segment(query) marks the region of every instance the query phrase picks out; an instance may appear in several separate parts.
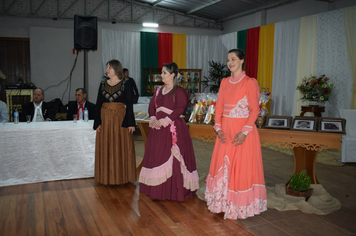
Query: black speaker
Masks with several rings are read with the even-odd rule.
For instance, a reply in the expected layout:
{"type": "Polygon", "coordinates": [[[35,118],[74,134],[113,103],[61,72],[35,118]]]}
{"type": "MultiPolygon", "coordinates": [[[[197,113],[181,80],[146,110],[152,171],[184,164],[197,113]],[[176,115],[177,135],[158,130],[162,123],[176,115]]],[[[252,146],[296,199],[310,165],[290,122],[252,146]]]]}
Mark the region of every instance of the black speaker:
{"type": "Polygon", "coordinates": [[[77,49],[83,49],[96,50],[97,48],[97,17],[93,16],[85,16],[75,15],[74,18],[74,48],[77,49]]]}

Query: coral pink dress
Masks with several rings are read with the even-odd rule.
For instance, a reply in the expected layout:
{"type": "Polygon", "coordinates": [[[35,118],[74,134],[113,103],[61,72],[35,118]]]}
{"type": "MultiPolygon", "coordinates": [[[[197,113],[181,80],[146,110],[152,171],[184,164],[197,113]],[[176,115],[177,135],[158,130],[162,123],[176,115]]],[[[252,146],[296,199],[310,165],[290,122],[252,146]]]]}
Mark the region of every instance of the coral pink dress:
{"type": "Polygon", "coordinates": [[[164,94],[162,89],[158,88],[151,101],[149,107],[149,113],[150,117],[156,117],[157,120],[164,119],[168,121],[169,125],[158,129],[153,128],[151,129],[147,140],[143,162],[143,166],[141,170],[139,179],[140,185],[140,191],[148,195],[151,199],[183,201],[187,198],[193,197],[196,191],[199,187],[199,177],[196,168],[195,156],[191,139],[188,128],[182,116],[187,106],[189,99],[189,95],[182,87],[178,87],[173,99],[173,93],[164,94]]]}
{"type": "Polygon", "coordinates": [[[267,210],[267,200],[259,135],[255,122],[259,113],[259,87],[256,80],[245,75],[244,71],[236,78],[224,78],[221,83],[216,106],[215,125],[215,130],[220,129],[226,134],[226,143],[224,144],[217,138],[215,142],[209,173],[206,180],[205,198],[210,211],[216,213],[225,212],[224,219],[243,219],[257,215],[267,210]],[[231,144],[235,135],[240,132],[247,134],[245,141],[240,145],[235,147],[235,143],[231,144]]]}

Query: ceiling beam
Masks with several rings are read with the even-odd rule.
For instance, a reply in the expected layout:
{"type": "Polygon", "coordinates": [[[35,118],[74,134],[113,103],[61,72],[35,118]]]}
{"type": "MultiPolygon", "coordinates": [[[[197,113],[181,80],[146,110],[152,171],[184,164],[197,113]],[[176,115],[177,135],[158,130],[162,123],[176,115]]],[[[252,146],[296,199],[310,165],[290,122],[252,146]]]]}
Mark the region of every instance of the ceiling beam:
{"type": "Polygon", "coordinates": [[[151,6],[155,7],[157,5],[161,2],[166,1],[164,0],[157,0],[151,4],[153,5],[151,6]]]}
{"type": "Polygon", "coordinates": [[[102,0],[102,2],[97,5],[88,15],[92,15],[100,6],[106,2],[106,0],[102,0]]]}
{"type": "Polygon", "coordinates": [[[62,12],[63,13],[58,16],[60,17],[66,13],[66,11],[70,9],[77,1],[78,0],[73,1],[70,5],[70,6],[67,7],[67,8],[62,12]]]}
{"type": "Polygon", "coordinates": [[[221,1],[223,0],[216,0],[209,2],[210,3],[203,4],[200,6],[188,11],[187,14],[190,14],[200,10],[204,8],[208,7],[221,1]]]}
{"type": "MultiPolygon", "coordinates": [[[[46,0],[43,0],[38,7],[32,14],[33,15],[35,15],[41,7],[46,0]]],[[[32,1],[31,0],[31,2],[32,2],[32,1]]],[[[32,12],[32,9],[31,10],[32,12]]]]}
{"type": "Polygon", "coordinates": [[[255,8],[254,9],[243,12],[227,17],[218,20],[220,21],[224,21],[229,20],[240,17],[250,14],[260,11],[269,9],[270,8],[285,4],[286,3],[290,2],[294,2],[294,0],[281,0],[267,5],[255,8]]]}
{"type": "MultiPolygon", "coordinates": [[[[132,5],[130,4],[131,5],[127,4],[121,9],[122,10],[117,11],[114,15],[110,17],[109,15],[108,17],[108,21],[112,20],[116,20],[116,17],[119,16],[120,13],[124,11],[127,7],[131,6],[131,10],[132,8],[132,5]]],[[[132,20],[132,10],[131,11],[131,22],[132,20]]],[[[108,8],[108,12],[110,10],[109,6],[108,8]]]]}

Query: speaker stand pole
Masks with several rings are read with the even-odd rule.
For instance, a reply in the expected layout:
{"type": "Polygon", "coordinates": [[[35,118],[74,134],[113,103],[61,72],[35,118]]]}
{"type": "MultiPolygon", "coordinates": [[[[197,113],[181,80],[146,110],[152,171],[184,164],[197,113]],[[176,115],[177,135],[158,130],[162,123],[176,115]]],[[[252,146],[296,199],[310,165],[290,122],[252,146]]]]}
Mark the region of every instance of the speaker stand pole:
{"type": "MultiPolygon", "coordinates": [[[[87,92],[88,93],[88,50],[85,50],[84,48],[84,88],[87,92]]],[[[88,99],[88,95],[87,96],[87,101],[88,99]]]]}

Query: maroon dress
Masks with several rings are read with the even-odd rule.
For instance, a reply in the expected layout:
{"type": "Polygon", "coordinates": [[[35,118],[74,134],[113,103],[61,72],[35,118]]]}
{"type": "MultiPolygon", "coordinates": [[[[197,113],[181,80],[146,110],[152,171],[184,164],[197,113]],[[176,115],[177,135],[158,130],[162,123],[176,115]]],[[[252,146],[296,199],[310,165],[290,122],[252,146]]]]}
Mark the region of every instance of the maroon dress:
{"type": "Polygon", "coordinates": [[[165,127],[160,127],[159,129],[151,128],[146,145],[142,168],[139,179],[140,185],[140,191],[148,195],[151,199],[183,201],[187,197],[193,197],[199,186],[199,177],[196,168],[195,156],[191,139],[188,128],[182,115],[186,109],[189,99],[189,95],[182,87],[178,87],[173,97],[173,92],[166,94],[162,93],[163,89],[157,89],[149,105],[149,112],[150,118],[154,117],[158,120],[165,118],[169,120],[169,125],[165,127]]]}

